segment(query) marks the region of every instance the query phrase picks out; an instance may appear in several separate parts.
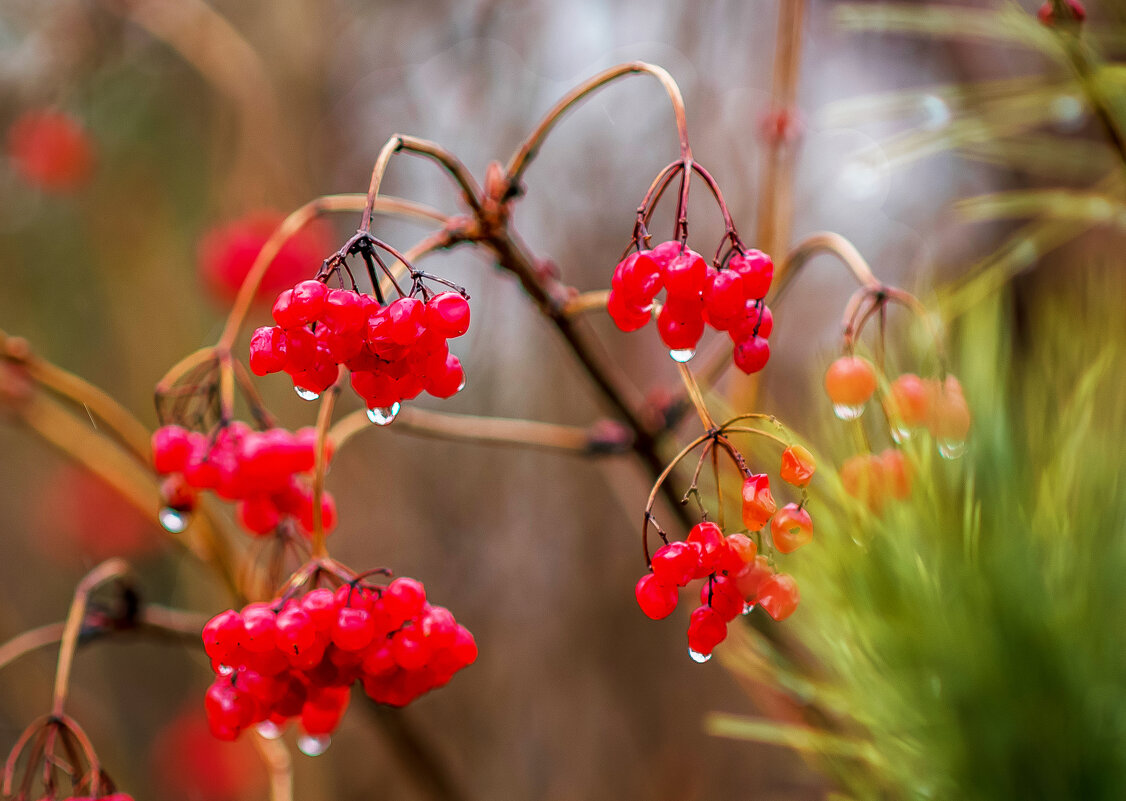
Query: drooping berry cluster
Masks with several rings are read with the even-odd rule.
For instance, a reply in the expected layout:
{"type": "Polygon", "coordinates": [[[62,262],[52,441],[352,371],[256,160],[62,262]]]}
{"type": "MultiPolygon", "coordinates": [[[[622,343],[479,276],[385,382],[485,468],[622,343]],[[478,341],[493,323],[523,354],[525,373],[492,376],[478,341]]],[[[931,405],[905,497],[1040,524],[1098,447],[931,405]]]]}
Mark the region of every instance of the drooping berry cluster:
{"type": "Polygon", "coordinates": [[[368,696],[379,703],[400,707],[431,690],[445,685],[457,672],[475,661],[478,649],[471,633],[445,608],[428,604],[423,584],[410,578],[397,578],[385,587],[373,587],[354,580],[334,590],[315,588],[299,598],[249,604],[240,612],[231,609],[213,618],[203,630],[204,647],[217,675],[205,698],[205,710],[214,736],[231,741],[247,728],[258,723],[262,733],[276,733],[295,718],[307,736],[314,739],[301,747],[308,753],[319,753],[343,716],[354,683],[359,680],[368,696]]]}
{"type": "MultiPolygon", "coordinates": [[[[314,470],[316,455],[316,430],[310,427],[293,432],[278,428],[255,432],[244,423],[236,421],[220,428],[214,435],[191,431],[176,425],[163,426],[153,433],[152,442],[154,468],[162,475],[169,476],[163,490],[168,508],[176,512],[188,512],[193,508],[198,490],[211,490],[224,499],[236,502],[236,518],[244,529],[255,536],[272,533],[285,518],[292,518],[307,536],[313,529],[313,491],[302,475],[314,470]]],[[[331,495],[324,491],[321,503],[322,524],[327,534],[336,526],[336,507],[331,495]]],[[[326,443],[326,459],[332,459],[331,443],[326,443]]]]}
{"type": "MultiPolygon", "coordinates": [[[[911,373],[903,373],[888,385],[885,408],[891,427],[891,435],[897,442],[910,437],[913,430],[924,427],[930,432],[943,456],[953,459],[962,453],[972,420],[960,383],[953,375],[947,375],[944,381],[923,378],[911,373]]],[[[851,420],[860,417],[877,388],[876,368],[867,360],[856,356],[843,356],[833,362],[826,373],[824,381],[826,391],[833,404],[835,414],[842,419],[851,420]]]]}
{"type": "MultiPolygon", "coordinates": [[[[438,398],[450,398],[464,386],[465,375],[459,359],[449,352],[448,339],[463,335],[469,328],[470,312],[467,300],[458,292],[441,292],[424,300],[406,295],[383,307],[371,296],[345,289],[329,289],[320,280],[306,280],[279,295],[272,310],[276,325],[256,329],[250,344],[250,367],[256,375],[287,371],[300,395],[312,400],[335,382],[340,364],[352,371],[351,384],[371,410],[390,410],[425,391],[438,398]]],[[[384,417],[393,417],[394,411],[383,411],[384,417]]]]}
{"type": "MultiPolygon", "coordinates": [[[[771,540],[776,551],[789,553],[813,539],[812,521],[803,504],[789,504],[778,510],[766,474],[752,474],[745,477],[742,490],[742,518],[746,531],[726,535],[717,524],[706,520],[693,527],[685,541],[667,542],[651,556],[649,572],[635,586],[635,596],[643,612],[652,619],[662,619],[672,614],[678,604],[679,590],[694,580],[705,579],[700,590],[700,605],[692,612],[688,628],[688,644],[691,657],[700,663],[709,659],[715,647],[727,637],[727,625],[741,614],[749,614],[757,605],[778,622],[795,612],[799,601],[798,587],[792,576],[775,571],[772,558],[760,553],[753,536],[761,540],[761,531],[770,523],[771,540]]],[[[816,468],[807,449],[794,445],[783,452],[781,475],[786,482],[802,488],[808,485],[816,468]]]]}
{"type": "Polygon", "coordinates": [[[773,280],[773,261],[759,250],[733,250],[726,261],[717,268],[706,263],[702,256],[675,239],[629,255],[615,267],[607,309],[619,329],[628,332],[640,329],[648,322],[657,294],[664,288],[666,297],[657,319],[657,332],[675,360],[686,361],[692,357],[706,326],[728,333],[735,345],[734,363],[745,373],[756,373],[766,365],[770,353],[768,339],[773,326],[772,314],[763,301],[773,280]]]}

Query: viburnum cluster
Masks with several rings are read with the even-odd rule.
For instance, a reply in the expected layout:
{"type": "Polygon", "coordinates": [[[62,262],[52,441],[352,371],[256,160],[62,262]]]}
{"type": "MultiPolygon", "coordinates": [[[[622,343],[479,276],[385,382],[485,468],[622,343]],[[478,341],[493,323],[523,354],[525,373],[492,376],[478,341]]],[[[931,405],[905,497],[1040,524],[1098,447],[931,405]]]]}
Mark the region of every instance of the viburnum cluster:
{"type": "Polygon", "coordinates": [[[250,367],[257,376],[282,371],[288,372],[299,395],[313,400],[336,381],[340,364],[350,369],[353,389],[364,399],[374,423],[391,422],[401,401],[416,398],[423,390],[436,397],[449,398],[463,388],[466,379],[459,359],[449,352],[448,340],[465,334],[470,324],[470,306],[462,294],[450,291],[429,295],[425,301],[411,296],[401,297],[384,306],[372,297],[355,291],[329,288],[320,280],[310,279],[280,293],[272,309],[276,325],[256,329],[250,344],[250,367]]]}
{"type": "Polygon", "coordinates": [[[315,588],[301,596],[249,604],[240,611],[228,610],[214,617],[203,629],[204,646],[217,676],[206,694],[205,709],[212,733],[220,739],[235,740],[244,729],[257,724],[261,733],[276,736],[290,721],[297,720],[306,736],[300,747],[311,756],[321,752],[345,712],[354,682],[359,681],[371,700],[400,708],[430,690],[443,686],[459,671],[475,661],[478,650],[472,634],[443,607],[428,604],[423,584],[411,578],[397,578],[384,587],[371,586],[357,579],[335,589],[315,588]]]}
{"type": "MultiPolygon", "coordinates": [[[[306,475],[314,469],[316,458],[316,430],[310,427],[293,432],[279,428],[256,432],[244,423],[238,421],[222,426],[213,434],[190,431],[178,425],[162,426],[152,436],[153,463],[157,472],[168,477],[162,487],[167,510],[160,520],[168,529],[183,529],[183,513],[193,510],[199,490],[212,490],[221,498],[236,502],[236,520],[250,534],[261,536],[271,533],[286,519],[292,518],[307,536],[313,531],[313,492],[306,475]]],[[[322,524],[326,533],[335,528],[337,515],[334,499],[324,491],[321,503],[322,524]]],[[[325,458],[330,461],[332,454],[331,443],[326,442],[325,458]]]]}
{"type": "MultiPolygon", "coordinates": [[[[719,525],[706,519],[693,527],[685,541],[667,542],[650,557],[650,571],[638,581],[634,593],[643,612],[654,620],[670,616],[679,603],[679,590],[695,580],[704,580],[699,592],[700,604],[692,611],[687,632],[689,653],[697,662],[707,662],[716,646],[726,638],[728,624],[741,614],[749,614],[757,605],[778,622],[793,614],[799,603],[798,587],[793,577],[776,571],[771,557],[760,553],[753,536],[761,541],[768,522],[773,549],[787,554],[812,540],[813,523],[803,504],[788,504],[778,510],[767,474],[750,474],[745,477],[742,490],[742,521],[746,530],[725,535],[719,525]]],[[[783,452],[781,475],[786,482],[805,489],[816,470],[812,457],[804,447],[793,445],[783,452]]]]}
{"type": "Polygon", "coordinates": [[[765,367],[770,355],[768,339],[773,327],[773,317],[764,300],[773,280],[774,267],[771,258],[759,250],[734,248],[726,260],[717,266],[708,265],[703,257],[679,240],[662,242],[651,250],[640,250],[627,256],[615,267],[608,303],[609,314],[619,329],[628,332],[640,329],[650,320],[657,296],[662,289],[667,293],[657,318],[657,331],[674,359],[683,362],[691,359],[707,325],[728,333],[735,345],[733,362],[745,373],[757,372],[765,367]]]}

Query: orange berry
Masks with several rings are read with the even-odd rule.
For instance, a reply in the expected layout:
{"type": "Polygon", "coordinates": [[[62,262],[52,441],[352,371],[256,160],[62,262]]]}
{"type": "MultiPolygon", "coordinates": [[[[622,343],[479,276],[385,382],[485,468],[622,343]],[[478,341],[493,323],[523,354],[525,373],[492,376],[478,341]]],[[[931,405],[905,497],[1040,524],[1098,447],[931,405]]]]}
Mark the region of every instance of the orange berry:
{"type": "Polygon", "coordinates": [[[775,513],[777,507],[770,490],[768,475],[762,474],[756,474],[747,477],[744,482],[742,493],[742,515],[743,521],[749,531],[756,531],[761,529],[775,513]]]}
{"type": "Polygon", "coordinates": [[[925,424],[929,417],[932,404],[933,391],[926,381],[911,373],[906,373],[897,377],[892,383],[889,390],[889,411],[896,422],[908,427],[915,427],[925,424]]]}
{"type": "Polygon", "coordinates": [[[813,526],[811,518],[807,511],[796,504],[791,503],[778,510],[771,522],[771,533],[776,548],[782,553],[789,553],[810,542],[813,536],[813,526]]]}
{"type": "Polygon", "coordinates": [[[882,468],[884,488],[893,498],[902,499],[909,497],[911,493],[913,474],[913,470],[902,451],[895,448],[888,448],[880,455],[879,460],[882,468]]]}
{"type": "Polygon", "coordinates": [[[832,362],[825,376],[824,385],[827,393],[835,408],[837,415],[843,419],[853,419],[862,413],[864,404],[870,399],[876,388],[876,377],[874,367],[864,358],[852,356],[843,356],[832,362]]]}
{"type": "Polygon", "coordinates": [[[849,495],[865,504],[869,509],[878,514],[883,506],[886,485],[882,460],[871,454],[861,454],[849,458],[840,467],[840,477],[845,490],[849,495]]]}
{"type": "Polygon", "coordinates": [[[792,445],[783,452],[781,462],[780,476],[786,482],[798,487],[804,487],[808,485],[815,471],[815,462],[809,451],[800,445],[792,445]]]}

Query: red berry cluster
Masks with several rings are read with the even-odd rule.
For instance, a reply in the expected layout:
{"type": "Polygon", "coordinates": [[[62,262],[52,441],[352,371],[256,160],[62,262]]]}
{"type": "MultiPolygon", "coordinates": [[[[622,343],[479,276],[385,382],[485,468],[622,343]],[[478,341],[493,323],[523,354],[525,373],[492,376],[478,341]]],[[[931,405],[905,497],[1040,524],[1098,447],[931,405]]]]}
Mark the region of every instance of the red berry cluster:
{"type": "Polygon", "coordinates": [[[772,314],[763,301],[773,280],[773,261],[759,250],[734,251],[720,268],[709,266],[699,254],[675,240],[665,242],[652,249],[631,253],[615,267],[607,308],[616,325],[624,332],[638,330],[649,321],[656,296],[664,288],[667,299],[657,317],[657,327],[660,338],[679,362],[690,359],[707,325],[728,333],[735,344],[734,363],[745,373],[756,373],[766,365],[770,352],[768,339],[773,326],[772,314]]]}
{"type": "Polygon", "coordinates": [[[651,557],[651,571],[640,579],[635,588],[635,594],[642,611],[654,620],[668,617],[677,607],[680,588],[697,579],[706,579],[700,591],[700,605],[692,612],[688,628],[688,644],[692,657],[698,661],[706,661],[716,646],[726,638],[728,623],[741,614],[748,613],[757,603],[775,620],[783,620],[795,610],[798,602],[797,586],[791,577],[774,571],[766,557],[757,555],[757,546],[746,534],[736,533],[725,536],[717,524],[705,521],[695,525],[685,542],[675,541],[662,546],[651,557]]]}
{"type": "Polygon", "coordinates": [[[477,647],[472,634],[457,622],[447,609],[427,603],[424,586],[411,578],[397,578],[385,587],[373,587],[354,582],[344,584],[334,591],[326,588],[314,589],[299,598],[247,605],[240,613],[231,609],[213,618],[203,629],[203,643],[217,676],[206,695],[205,710],[214,736],[231,741],[251,725],[268,723],[274,731],[297,717],[304,732],[313,738],[329,735],[338,725],[350,700],[351,687],[358,679],[372,700],[399,708],[432,689],[444,686],[458,671],[476,661],[477,647]]]}
{"type": "MultiPolygon", "coordinates": [[[[292,432],[278,428],[254,432],[243,422],[234,422],[220,428],[214,436],[171,425],[157,429],[152,436],[153,461],[156,472],[171,477],[165,482],[164,493],[168,507],[182,513],[194,508],[196,491],[210,489],[226,500],[237,501],[236,516],[243,528],[255,535],[265,535],[275,530],[284,518],[292,517],[307,535],[313,530],[313,491],[298,475],[314,470],[317,432],[311,427],[292,432]]],[[[325,491],[321,504],[322,522],[326,533],[336,526],[336,507],[331,495],[325,491]]],[[[326,444],[326,458],[331,460],[331,444],[326,444]]]]}
{"type": "Polygon", "coordinates": [[[351,384],[370,409],[390,409],[403,400],[414,399],[424,390],[438,398],[450,398],[464,386],[465,375],[459,359],[450,353],[447,340],[464,334],[469,328],[470,312],[467,300],[457,292],[435,293],[425,301],[406,295],[383,307],[372,297],[350,290],[330,289],[319,280],[306,280],[279,295],[272,310],[276,325],[256,329],[250,344],[250,367],[255,374],[262,375],[285,370],[302,396],[312,400],[336,381],[340,364],[352,371],[351,384]]]}
{"type": "MultiPolygon", "coordinates": [[[[748,613],[757,605],[778,622],[795,612],[800,597],[793,577],[775,571],[771,559],[758,553],[756,542],[745,532],[725,535],[717,524],[705,520],[692,528],[686,541],[667,542],[651,556],[649,573],[640,578],[634,591],[642,611],[653,620],[669,616],[678,605],[679,589],[698,579],[706,579],[700,591],[700,605],[692,613],[687,633],[690,653],[695,661],[707,661],[715,647],[726,638],[727,626],[738,615],[748,613]]],[[[742,491],[742,520],[748,532],[759,532],[770,522],[771,540],[778,552],[789,553],[813,539],[812,521],[803,504],[789,504],[778,510],[766,474],[746,475],[742,491]]],[[[794,444],[783,452],[780,471],[783,481],[805,489],[815,472],[813,457],[805,448],[794,444]]]]}

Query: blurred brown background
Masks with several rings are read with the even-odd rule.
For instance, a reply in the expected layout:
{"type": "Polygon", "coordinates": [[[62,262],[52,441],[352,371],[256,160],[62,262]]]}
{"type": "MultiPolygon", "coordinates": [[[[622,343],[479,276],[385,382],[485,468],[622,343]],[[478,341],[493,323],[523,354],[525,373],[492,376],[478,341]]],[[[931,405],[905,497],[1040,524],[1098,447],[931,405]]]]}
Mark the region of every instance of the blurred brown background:
{"type": "MultiPolygon", "coordinates": [[[[204,293],[196,266],[196,243],[209,228],[257,208],[290,209],[322,193],[364,191],[378,147],[395,131],[436,139],[458,154],[480,180],[489,161],[505,158],[550,104],[581,79],[617,62],[641,58],[667,67],[685,92],[695,156],[719,179],[743,235],[752,245],[762,148],[758,124],[768,105],[778,3],[764,0],[693,2],[286,2],[124,2],[7,0],[0,12],[0,126],[29,106],[56,105],[84,120],[97,144],[97,169],[89,186],[70,198],[38,193],[7,168],[0,171],[0,329],[27,337],[41,354],[109,391],[152,425],[152,384],[180,356],[215,339],[225,311],[204,293]]],[[[407,723],[445,765],[464,799],[819,798],[826,790],[792,753],[711,738],[700,727],[708,710],[751,711],[750,701],[720,664],[695,665],[685,655],[686,612],[657,625],[639,614],[631,590],[641,570],[635,532],[647,489],[643,471],[628,458],[596,460],[413,439],[392,428],[365,432],[339,454],[328,481],[341,509],[341,525],[329,542],[334,555],[358,568],[381,565],[421,579],[478,636],[479,663],[405,712],[407,723]]],[[[796,185],[794,234],[833,229],[852,239],[886,280],[926,291],[939,268],[957,273],[988,231],[961,228],[952,242],[948,200],[1012,180],[995,169],[951,169],[951,157],[893,165],[872,144],[895,129],[877,122],[840,124],[820,113],[829,101],[974,76],[998,77],[1018,65],[968,48],[842,33],[833,26],[831,3],[808,4],[799,98],[805,121],[796,185]]],[[[153,545],[134,557],[147,597],[212,614],[227,603],[203,570],[161,542],[158,531],[102,498],[49,447],[15,424],[0,424],[0,637],[62,618],[81,571],[129,537],[153,545]]],[[[515,222],[533,251],[558,263],[565,280],[581,289],[603,288],[630,233],[634,209],[654,173],[676,155],[675,130],[666,100],[654,80],[624,80],[594,97],[559,127],[528,174],[515,222]]],[[[604,413],[569,353],[513,282],[476,254],[458,249],[425,265],[470,289],[474,328],[453,346],[466,364],[468,387],[442,409],[585,425],[604,413]]],[[[201,652],[172,644],[102,642],[79,655],[71,711],[86,726],[112,775],[139,800],[173,798],[151,768],[150,743],[184,706],[199,712],[209,672],[201,652]]],[[[845,274],[815,267],[780,308],[762,405],[796,423],[828,406],[815,390],[850,285],[845,274]]],[[[329,752],[317,759],[297,756],[298,799],[429,798],[357,697],[329,752]]],[[[6,669],[0,679],[0,750],[48,705],[54,654],[50,647],[6,669]]],[[[644,393],[675,386],[674,366],[650,336],[626,336],[597,319],[606,347],[644,393]]],[[[402,157],[391,168],[383,191],[456,210],[456,192],[430,164],[402,157]]],[[[272,408],[291,426],[311,424],[314,413],[275,375],[260,382],[272,408]]],[[[692,208],[692,244],[709,253],[723,228],[700,192],[692,208]]],[[[908,120],[923,131],[948,125],[951,111],[938,94],[908,120]]],[[[416,225],[380,220],[376,233],[405,250],[423,233],[416,225]]],[[[333,219],[341,240],[356,224],[346,215],[333,219]]]]}

